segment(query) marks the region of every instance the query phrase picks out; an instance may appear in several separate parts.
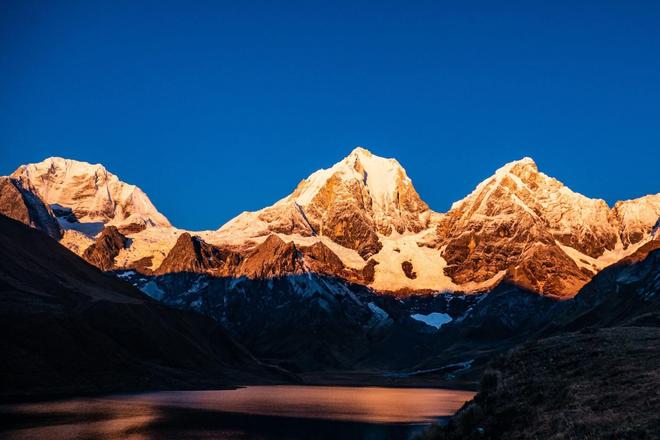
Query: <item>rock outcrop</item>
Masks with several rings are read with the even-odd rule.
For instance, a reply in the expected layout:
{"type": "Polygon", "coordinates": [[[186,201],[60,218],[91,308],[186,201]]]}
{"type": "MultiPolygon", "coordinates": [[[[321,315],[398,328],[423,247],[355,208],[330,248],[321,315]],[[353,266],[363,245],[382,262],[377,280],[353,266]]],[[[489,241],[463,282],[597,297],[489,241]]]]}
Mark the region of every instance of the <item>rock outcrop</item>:
{"type": "Polygon", "coordinates": [[[121,250],[125,248],[127,244],[127,238],[114,226],[108,226],[103,230],[94,243],[83,252],[82,257],[90,263],[105,271],[115,268],[115,259],[121,250]]]}
{"type": "Polygon", "coordinates": [[[309,246],[296,245],[293,241],[286,242],[277,235],[273,234],[251,250],[246,252],[239,252],[209,244],[199,237],[184,233],[179,236],[177,241],[154,274],[161,275],[172,273],[182,273],[205,274],[218,277],[245,277],[253,279],[279,277],[311,273],[336,277],[361,284],[368,284],[373,277],[373,268],[377,263],[373,260],[361,270],[346,268],[340,258],[320,241],[309,246]]]}
{"type": "Polygon", "coordinates": [[[224,251],[217,247],[210,245],[197,236],[193,236],[186,232],[179,236],[174,246],[169,252],[157,270],[155,274],[178,273],[182,272],[199,273],[206,273],[218,276],[232,276],[242,259],[240,255],[230,251],[224,251]]]}

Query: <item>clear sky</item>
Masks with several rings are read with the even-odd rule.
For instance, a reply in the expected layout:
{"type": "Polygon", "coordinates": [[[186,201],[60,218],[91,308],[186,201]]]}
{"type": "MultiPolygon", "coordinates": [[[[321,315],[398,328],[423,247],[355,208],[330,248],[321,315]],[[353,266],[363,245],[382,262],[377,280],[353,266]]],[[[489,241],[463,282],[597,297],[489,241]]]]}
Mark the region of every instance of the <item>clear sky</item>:
{"type": "Polygon", "coordinates": [[[437,1],[365,2],[135,1],[4,1],[0,10],[0,174],[8,174],[19,165],[57,155],[102,164],[125,180],[144,189],[158,208],[177,226],[193,229],[215,228],[241,211],[261,208],[290,193],[299,181],[318,168],[331,166],[359,144],[382,156],[396,157],[408,171],[420,195],[433,209],[444,211],[502,164],[528,155],[535,159],[541,170],[587,195],[613,201],[660,192],[660,2],[437,1]]]}

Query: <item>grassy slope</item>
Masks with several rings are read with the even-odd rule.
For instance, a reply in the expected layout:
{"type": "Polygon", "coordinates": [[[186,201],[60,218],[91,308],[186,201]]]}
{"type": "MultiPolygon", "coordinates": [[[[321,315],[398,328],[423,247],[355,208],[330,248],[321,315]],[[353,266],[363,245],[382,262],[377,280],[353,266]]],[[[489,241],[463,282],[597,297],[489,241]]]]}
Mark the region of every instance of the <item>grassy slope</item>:
{"type": "Polygon", "coordinates": [[[660,439],[660,332],[660,327],[618,327],[605,329],[589,329],[527,343],[495,359],[483,376],[480,393],[460,411],[447,427],[435,427],[424,438],[435,439],[660,439]]]}

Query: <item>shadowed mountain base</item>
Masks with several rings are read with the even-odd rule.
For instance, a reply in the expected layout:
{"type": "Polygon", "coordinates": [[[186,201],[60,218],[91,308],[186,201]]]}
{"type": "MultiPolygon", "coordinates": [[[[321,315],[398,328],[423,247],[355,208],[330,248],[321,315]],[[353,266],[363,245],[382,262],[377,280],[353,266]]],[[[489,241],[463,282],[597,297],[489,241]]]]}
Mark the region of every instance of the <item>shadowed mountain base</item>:
{"type": "Polygon", "coordinates": [[[264,383],[291,380],[292,376],[278,369],[262,364],[211,319],[192,312],[176,310],[155,301],[115,277],[103,273],[60,245],[42,232],[0,215],[0,332],[3,336],[0,340],[0,399],[16,399],[59,394],[111,392],[132,390],[224,387],[244,383],[264,383]]]}

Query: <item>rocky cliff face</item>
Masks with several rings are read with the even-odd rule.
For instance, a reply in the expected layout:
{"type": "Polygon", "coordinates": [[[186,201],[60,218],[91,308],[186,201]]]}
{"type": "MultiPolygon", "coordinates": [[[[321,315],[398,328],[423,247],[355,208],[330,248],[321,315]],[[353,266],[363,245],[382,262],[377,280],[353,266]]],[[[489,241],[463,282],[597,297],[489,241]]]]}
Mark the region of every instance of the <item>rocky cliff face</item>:
{"type": "Polygon", "coordinates": [[[62,231],[58,223],[52,210],[36,195],[30,191],[24,188],[20,181],[7,177],[0,177],[0,213],[21,222],[34,228],[42,230],[55,239],[60,239],[62,235],[62,231]]]}
{"type": "Polygon", "coordinates": [[[532,159],[523,159],[500,168],[495,175],[481,183],[469,196],[453,205],[439,226],[437,232],[438,246],[444,248],[443,256],[447,262],[446,272],[458,285],[471,281],[485,281],[504,271],[508,279],[528,289],[542,293],[560,296],[573,294],[590,279],[591,273],[579,267],[571,257],[560,247],[560,243],[576,247],[589,255],[597,257],[607,248],[613,249],[617,235],[608,222],[609,209],[604,201],[592,200],[572,192],[557,181],[539,173],[532,159]]]}
{"type": "Polygon", "coordinates": [[[187,232],[180,235],[175,244],[154,274],[159,275],[175,273],[204,274],[219,277],[246,277],[252,279],[271,278],[312,273],[338,277],[355,283],[368,284],[369,277],[373,278],[373,264],[367,265],[363,270],[354,270],[345,267],[339,257],[320,241],[308,246],[303,246],[290,242],[286,242],[274,234],[249,251],[241,252],[211,245],[198,236],[192,236],[187,232]]]}
{"type": "Polygon", "coordinates": [[[155,273],[160,274],[185,272],[196,273],[206,273],[218,276],[231,276],[242,259],[239,254],[229,251],[224,251],[205,242],[201,239],[186,232],[179,236],[174,246],[169,252],[155,273]]]}
{"type": "Polygon", "coordinates": [[[115,268],[115,259],[121,250],[125,248],[127,244],[127,240],[125,236],[121,234],[116,226],[108,226],[103,230],[94,243],[83,252],[82,256],[85,260],[104,271],[110,270],[115,268]]]}

